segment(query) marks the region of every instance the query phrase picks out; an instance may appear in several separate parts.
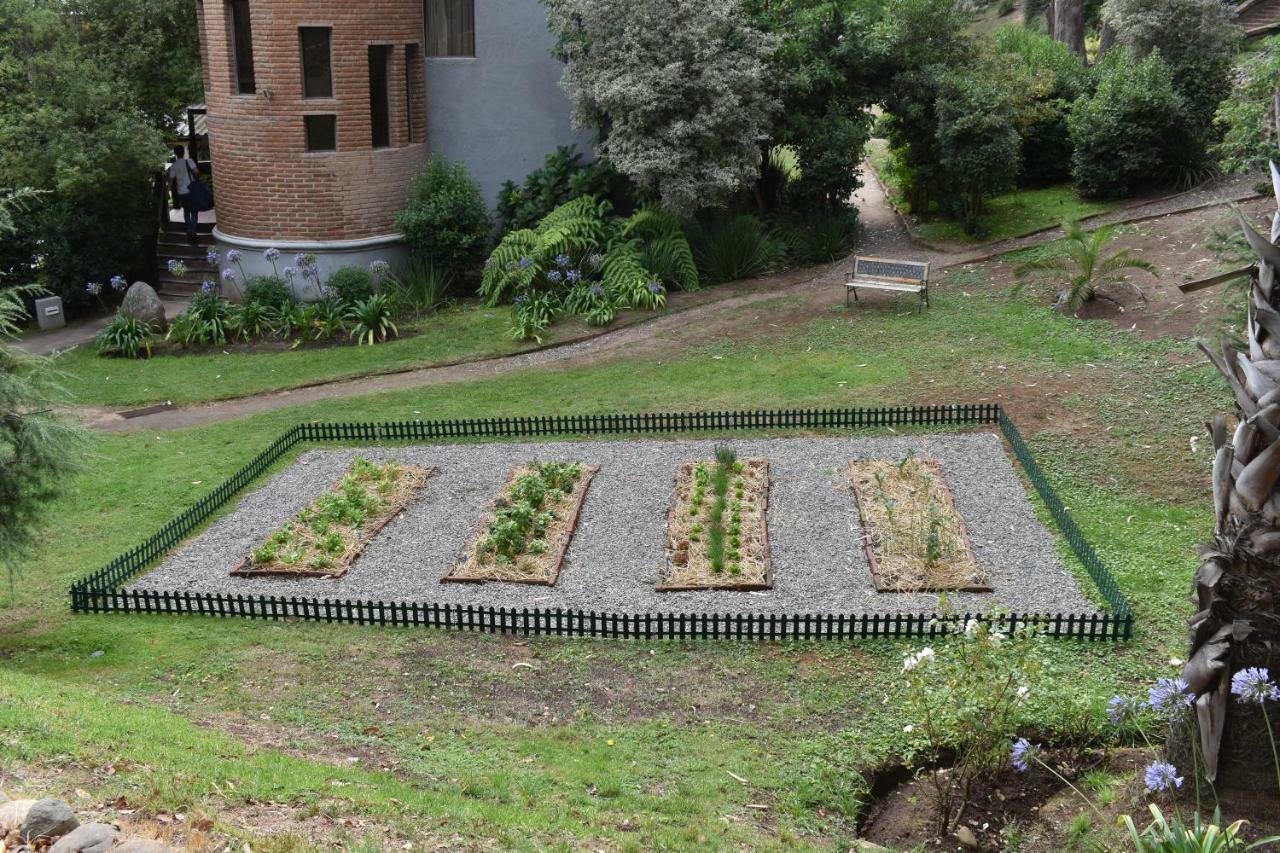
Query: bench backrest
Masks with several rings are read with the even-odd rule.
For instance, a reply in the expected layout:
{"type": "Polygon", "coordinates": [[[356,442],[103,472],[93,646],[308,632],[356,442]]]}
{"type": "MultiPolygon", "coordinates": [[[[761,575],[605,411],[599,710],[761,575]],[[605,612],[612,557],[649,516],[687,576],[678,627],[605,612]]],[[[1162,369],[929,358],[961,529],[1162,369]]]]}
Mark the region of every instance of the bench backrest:
{"type": "Polygon", "coordinates": [[[854,278],[863,277],[888,280],[895,280],[911,282],[924,282],[928,280],[929,264],[911,261],[864,257],[855,257],[854,278]]]}

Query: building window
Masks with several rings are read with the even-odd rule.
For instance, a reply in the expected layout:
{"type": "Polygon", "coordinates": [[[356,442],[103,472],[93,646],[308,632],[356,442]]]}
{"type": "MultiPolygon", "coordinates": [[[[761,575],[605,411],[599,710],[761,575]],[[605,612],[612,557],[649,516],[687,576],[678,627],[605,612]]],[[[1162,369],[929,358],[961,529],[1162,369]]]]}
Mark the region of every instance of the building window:
{"type": "Polygon", "coordinates": [[[304,119],[306,138],[306,149],[311,152],[336,150],[336,115],[329,114],[325,115],[305,115],[304,119]]]}
{"type": "Polygon", "coordinates": [[[301,27],[299,31],[303,71],[304,98],[331,98],[333,94],[331,59],[331,29],[324,27],[301,27]]]}
{"type": "Polygon", "coordinates": [[[418,112],[415,108],[416,90],[416,81],[420,73],[418,65],[419,55],[419,49],[417,44],[407,44],[404,49],[405,83],[405,113],[407,129],[407,140],[410,144],[416,141],[414,124],[418,112]]]}
{"type": "Polygon", "coordinates": [[[256,88],[253,54],[251,23],[248,0],[228,0],[227,5],[233,71],[234,75],[233,81],[236,94],[255,94],[256,88]]]}
{"type": "Polygon", "coordinates": [[[475,25],[474,0],[425,0],[425,15],[426,55],[434,57],[475,57],[475,25]]]}
{"type": "Polygon", "coordinates": [[[368,49],[370,100],[370,111],[372,135],[372,144],[374,148],[390,147],[391,141],[389,82],[389,75],[388,71],[391,48],[385,45],[372,45],[368,49]]]}

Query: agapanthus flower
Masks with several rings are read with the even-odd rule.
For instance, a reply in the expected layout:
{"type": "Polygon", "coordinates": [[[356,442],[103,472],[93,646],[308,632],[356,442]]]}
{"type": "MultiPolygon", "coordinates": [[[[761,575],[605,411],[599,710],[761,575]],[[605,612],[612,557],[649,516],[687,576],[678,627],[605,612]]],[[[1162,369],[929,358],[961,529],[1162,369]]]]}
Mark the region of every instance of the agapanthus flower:
{"type": "Polygon", "coordinates": [[[236,249],[231,249],[226,252],[227,261],[230,263],[238,263],[241,259],[241,252],[236,249]]]}
{"type": "Polygon", "coordinates": [[[201,285],[201,291],[206,294],[214,292],[217,287],[217,283],[212,279],[206,278],[201,285]]]}
{"type": "Polygon", "coordinates": [[[1020,738],[1015,741],[1011,753],[1011,762],[1015,769],[1024,773],[1030,769],[1031,764],[1038,756],[1041,749],[1039,745],[1030,743],[1026,738],[1020,738]]]}
{"type": "Polygon", "coordinates": [[[552,270],[547,273],[547,279],[550,284],[559,284],[563,279],[563,274],[558,270],[552,270]]]}
{"type": "Polygon", "coordinates": [[[1127,697],[1116,695],[1109,700],[1107,714],[1113,725],[1120,726],[1133,719],[1138,715],[1141,706],[1138,701],[1127,697]]]}
{"type": "Polygon", "coordinates": [[[313,263],[303,267],[302,272],[302,277],[318,280],[320,275],[319,266],[313,263]]]}
{"type": "Polygon", "coordinates": [[[206,260],[208,264],[217,266],[219,263],[219,252],[215,249],[210,249],[206,255],[206,260]]]}
{"type": "Polygon", "coordinates": [[[934,650],[930,647],[926,647],[919,652],[913,655],[905,655],[902,671],[907,672],[913,670],[919,666],[931,663],[936,657],[934,650]]]}
{"type": "Polygon", "coordinates": [[[287,266],[282,270],[282,274],[286,280],[291,280],[295,277],[297,273],[296,269],[292,266],[287,266]]]}
{"type": "Polygon", "coordinates": [[[660,282],[654,281],[648,284],[647,287],[648,292],[655,295],[664,292],[664,287],[660,282]]]}
{"type": "Polygon", "coordinates": [[[1280,689],[1271,679],[1269,670],[1265,668],[1251,667],[1239,671],[1234,674],[1231,681],[1231,693],[1237,697],[1237,701],[1244,703],[1252,703],[1261,705],[1267,701],[1280,701],[1280,689]]]}
{"type": "Polygon", "coordinates": [[[306,253],[297,253],[294,258],[293,265],[298,268],[301,268],[307,265],[309,257],[306,253]]]}
{"type": "Polygon", "coordinates": [[[123,275],[115,275],[110,280],[110,285],[113,290],[120,291],[125,289],[127,285],[127,281],[123,275]]]}
{"type": "Polygon", "coordinates": [[[224,268],[221,273],[221,277],[223,281],[232,282],[236,282],[236,273],[230,268],[224,268]]]}
{"type": "Polygon", "coordinates": [[[274,262],[279,259],[281,253],[277,248],[271,247],[263,251],[263,257],[270,262],[274,262]]]}
{"type": "Polygon", "coordinates": [[[581,272],[575,269],[576,270],[569,270],[566,274],[566,279],[571,283],[575,283],[581,280],[582,276],[581,272]]]}
{"type": "Polygon", "coordinates": [[[600,284],[592,285],[589,291],[591,295],[597,297],[601,297],[605,295],[605,290],[600,284]]]}
{"type": "Polygon", "coordinates": [[[519,260],[518,265],[520,269],[526,269],[531,266],[532,266],[533,262],[530,258],[523,257],[519,260]]]}
{"type": "Polygon", "coordinates": [[[1156,761],[1147,767],[1144,776],[1147,792],[1170,791],[1183,785],[1184,778],[1177,776],[1177,770],[1171,763],[1156,761]]]}
{"type": "Polygon", "coordinates": [[[387,275],[391,269],[389,262],[380,259],[372,262],[369,267],[370,271],[374,276],[381,277],[387,275]]]}
{"type": "Polygon", "coordinates": [[[515,297],[513,301],[514,305],[518,307],[522,307],[527,304],[529,300],[527,296],[523,294],[520,294],[515,297]]]}
{"type": "Polygon", "coordinates": [[[587,257],[588,264],[593,268],[600,268],[603,264],[604,260],[604,256],[599,253],[593,253],[587,257]]]}
{"type": "Polygon", "coordinates": [[[557,266],[563,269],[569,267],[572,262],[571,258],[565,254],[560,254],[555,257],[555,262],[557,266]]]}
{"type": "Polygon", "coordinates": [[[167,267],[170,274],[181,277],[187,275],[187,268],[184,262],[179,259],[170,259],[168,262],[167,267]]]}
{"type": "Polygon", "coordinates": [[[1148,707],[1160,714],[1171,719],[1180,717],[1193,705],[1193,698],[1188,691],[1188,683],[1181,678],[1162,678],[1149,690],[1148,707]]]}
{"type": "Polygon", "coordinates": [[[98,296],[102,291],[102,285],[97,282],[87,282],[85,288],[85,289],[88,294],[98,296]]]}

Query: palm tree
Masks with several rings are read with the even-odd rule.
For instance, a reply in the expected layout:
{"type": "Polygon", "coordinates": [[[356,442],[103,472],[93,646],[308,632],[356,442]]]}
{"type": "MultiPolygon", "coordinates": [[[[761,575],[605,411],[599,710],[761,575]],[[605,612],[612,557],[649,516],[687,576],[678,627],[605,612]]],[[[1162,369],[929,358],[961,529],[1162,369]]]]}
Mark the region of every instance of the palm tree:
{"type": "MultiPolygon", "coordinates": [[[[1201,564],[1194,578],[1198,611],[1189,622],[1191,653],[1181,675],[1196,698],[1195,706],[1206,777],[1211,781],[1220,776],[1230,786],[1265,791],[1275,786],[1266,717],[1259,706],[1229,701],[1231,676],[1243,668],[1258,666],[1276,670],[1280,655],[1280,317],[1277,273],[1280,263],[1280,209],[1274,216],[1269,239],[1239,217],[1257,264],[1250,289],[1245,349],[1226,344],[1219,355],[1201,343],[1201,348],[1227,380],[1236,399],[1236,427],[1229,433],[1226,416],[1216,414],[1210,427],[1215,454],[1212,471],[1212,487],[1216,520],[1214,541],[1201,549],[1201,564]]],[[[1278,208],[1280,204],[1280,170],[1273,161],[1271,170],[1278,208]]]]}
{"type": "Polygon", "coordinates": [[[1133,256],[1130,249],[1122,249],[1104,258],[1103,252],[1115,236],[1116,226],[1104,226],[1087,233],[1079,222],[1068,220],[1061,225],[1065,235],[1062,251],[1050,257],[1026,262],[1014,269],[1020,288],[1026,277],[1033,276],[1057,282],[1061,288],[1054,306],[1058,310],[1078,311],[1085,303],[1097,296],[1108,298],[1098,292],[1103,286],[1114,283],[1128,283],[1145,299],[1141,291],[1122,274],[1124,270],[1139,269],[1158,277],[1157,267],[1147,261],[1133,256]]]}

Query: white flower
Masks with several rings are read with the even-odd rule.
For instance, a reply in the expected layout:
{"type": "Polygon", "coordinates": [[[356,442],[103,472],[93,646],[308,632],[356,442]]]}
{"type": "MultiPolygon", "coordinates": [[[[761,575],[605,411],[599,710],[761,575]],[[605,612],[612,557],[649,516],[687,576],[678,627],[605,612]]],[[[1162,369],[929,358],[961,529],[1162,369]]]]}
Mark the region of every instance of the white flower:
{"type": "Polygon", "coordinates": [[[1007,639],[1006,635],[999,632],[992,632],[987,639],[997,648],[1001,647],[1004,640],[1007,639]]]}
{"type": "Polygon", "coordinates": [[[977,619],[970,618],[965,626],[964,631],[966,638],[973,639],[976,635],[979,628],[979,623],[977,619]]]}
{"type": "Polygon", "coordinates": [[[1016,701],[1020,702],[1024,702],[1029,694],[1029,688],[1025,685],[1019,687],[1016,694],[1016,701]]]}
{"type": "Polygon", "coordinates": [[[913,724],[906,724],[903,729],[904,733],[909,733],[913,732],[914,728],[913,724]]]}
{"type": "Polygon", "coordinates": [[[1168,662],[1171,667],[1176,668],[1180,668],[1184,665],[1184,661],[1182,659],[1175,657],[1171,657],[1168,662]]]}
{"type": "Polygon", "coordinates": [[[905,656],[902,669],[903,673],[916,669],[918,666],[930,663],[934,660],[935,654],[932,648],[926,647],[916,654],[905,656]]]}

